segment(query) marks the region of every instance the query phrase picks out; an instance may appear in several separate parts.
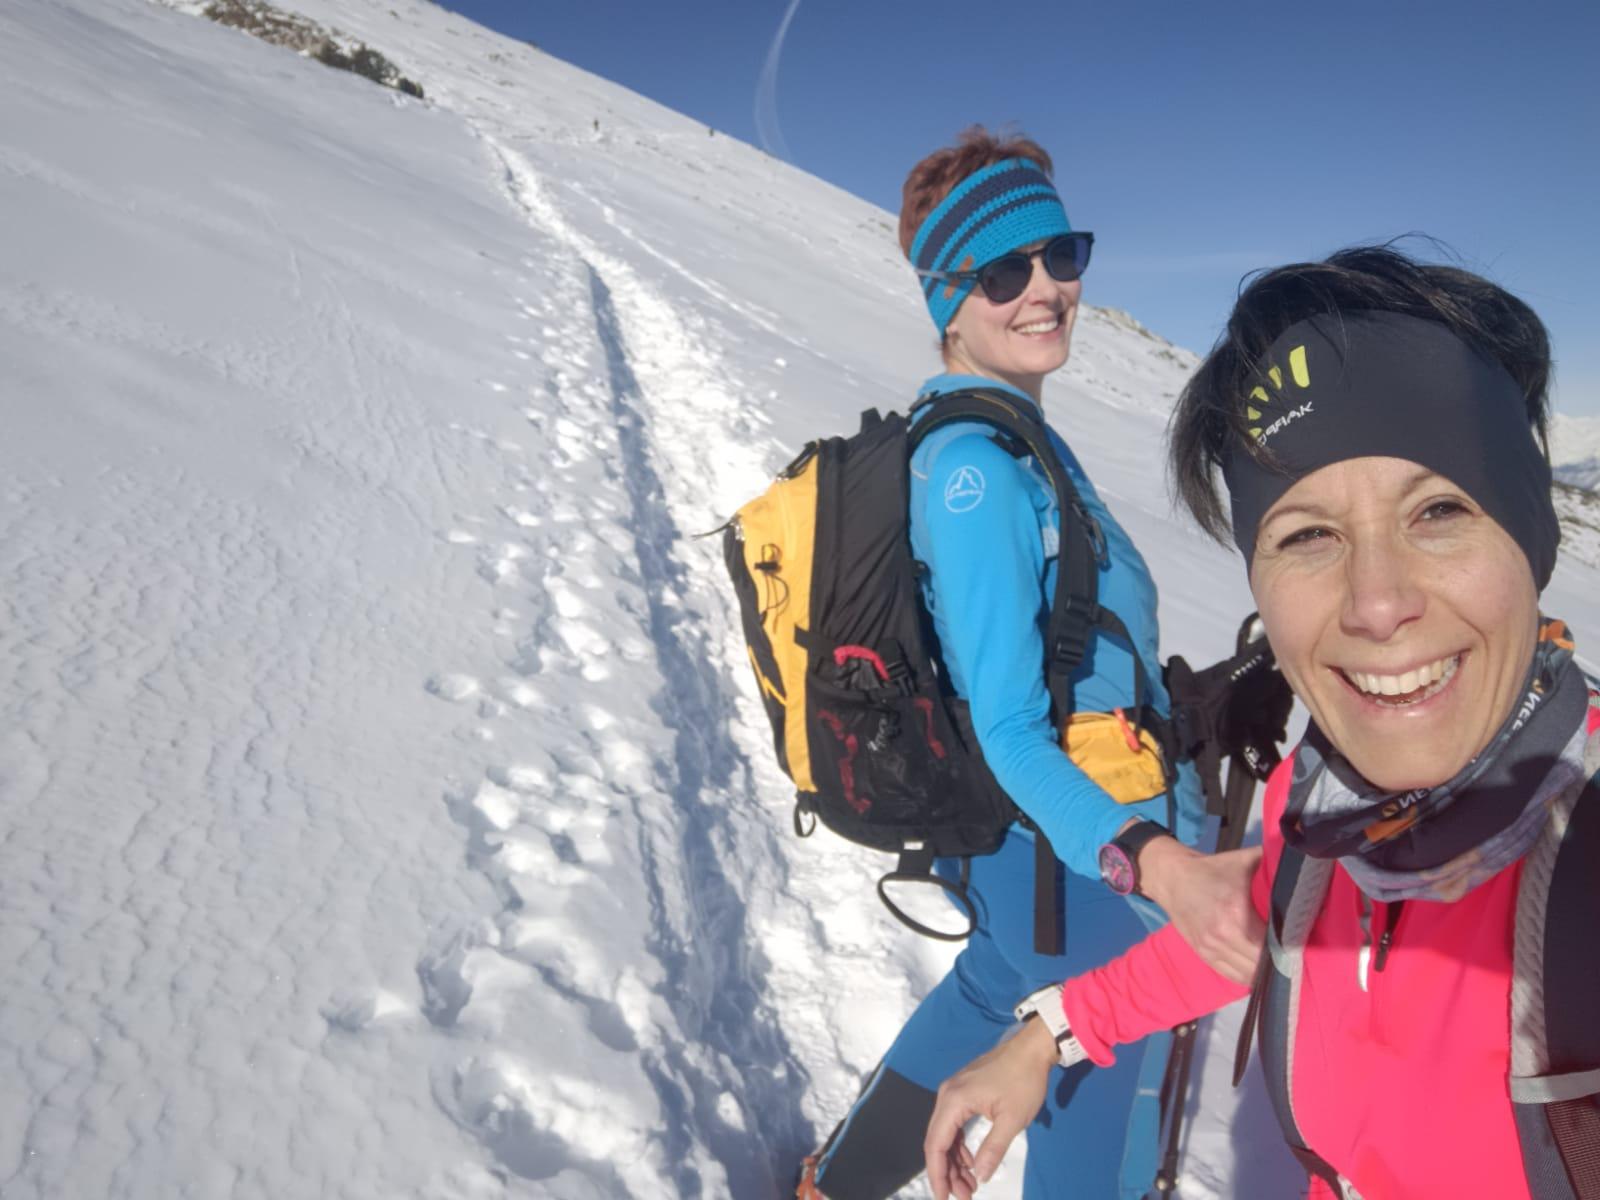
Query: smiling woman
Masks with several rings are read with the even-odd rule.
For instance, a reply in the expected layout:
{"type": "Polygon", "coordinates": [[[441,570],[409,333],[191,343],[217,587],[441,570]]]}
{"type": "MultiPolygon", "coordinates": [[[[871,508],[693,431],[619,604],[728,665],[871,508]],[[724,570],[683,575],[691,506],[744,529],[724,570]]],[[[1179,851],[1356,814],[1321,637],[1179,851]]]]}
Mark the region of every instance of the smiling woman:
{"type": "MultiPolygon", "coordinates": [[[[1159,667],[1153,582],[1141,557],[1040,407],[1043,381],[1068,360],[1093,237],[1071,227],[1045,151],[1025,138],[1001,139],[976,129],[915,165],[905,184],[899,234],[939,338],[943,371],[923,383],[911,422],[923,431],[910,460],[908,525],[926,617],[938,637],[942,683],[970,715],[971,738],[1018,817],[992,852],[939,863],[940,874],[963,883],[974,904],[973,932],[952,970],[919,1005],[826,1145],[806,1163],[798,1194],[804,1200],[884,1200],[922,1168],[922,1137],[942,1079],[1011,1030],[1016,1005],[1056,980],[1123,950],[1161,919],[1146,894],[1194,930],[1211,930],[1241,979],[1252,962],[1248,902],[1239,894],[1230,921],[1215,921],[1208,894],[1237,894],[1254,860],[1209,859],[1188,848],[1199,834],[1201,802],[1195,769],[1164,760],[1152,732],[1170,727],[1171,708],[1159,667]],[[1046,643],[1060,578],[1079,589],[1091,573],[1097,602],[1119,619],[1086,630],[1087,653],[1048,681],[1046,643]],[[1102,880],[1099,854],[1110,842],[1130,855],[1126,886],[1117,892],[1102,880]],[[1027,428],[1029,441],[983,420],[978,395],[1008,407],[1027,428]],[[1076,493],[1073,523],[1061,518],[1057,467],[1076,493]],[[1094,728],[1111,731],[1101,751],[1082,751],[1094,728]],[[1071,938],[1060,944],[1064,909],[1071,911],[1071,938]]],[[[1168,1047],[1155,1038],[1145,1054],[1106,1071],[1081,1070],[1047,1102],[1030,1132],[1023,1194],[1029,1200],[1084,1195],[1138,1200],[1156,1172],[1155,1099],[1168,1047]],[[1141,1103],[1146,1121],[1129,1119],[1141,1103]]]]}
{"type": "Polygon", "coordinates": [[[1250,581],[1283,672],[1321,729],[1368,782],[1390,793],[1431,786],[1456,774],[1493,737],[1522,693],[1538,628],[1538,597],[1527,559],[1507,532],[1450,479],[1402,458],[1364,457],[1326,466],[1296,483],[1269,512],[1260,530],[1250,581]]]}
{"type": "MultiPolygon", "coordinates": [[[[1242,292],[1224,337],[1189,383],[1173,417],[1170,466],[1183,500],[1206,529],[1239,545],[1277,662],[1313,718],[1302,743],[1268,782],[1263,859],[1250,893],[1268,928],[1245,1028],[1258,1030],[1269,1091],[1289,1145],[1313,1177],[1311,1196],[1380,1200],[1440,1196],[1589,1200],[1600,1196],[1600,955],[1592,932],[1600,916],[1600,700],[1577,667],[1567,627],[1538,612],[1559,545],[1544,438],[1549,352],[1543,326],[1527,306],[1477,275],[1416,262],[1390,249],[1355,250],[1266,273],[1242,292]],[[1223,519],[1217,474],[1226,482],[1231,521],[1223,519]]],[[[1245,991],[1207,967],[1171,929],[1060,988],[1057,1022],[1089,1061],[1113,1064],[1113,1047],[1217,1008],[1245,991]]],[[[969,1197],[1040,1096],[1063,1036],[1037,1022],[945,1084],[925,1144],[935,1195],[969,1197]],[[975,1158],[960,1141],[961,1124],[982,1113],[996,1126],[975,1158]]]]}

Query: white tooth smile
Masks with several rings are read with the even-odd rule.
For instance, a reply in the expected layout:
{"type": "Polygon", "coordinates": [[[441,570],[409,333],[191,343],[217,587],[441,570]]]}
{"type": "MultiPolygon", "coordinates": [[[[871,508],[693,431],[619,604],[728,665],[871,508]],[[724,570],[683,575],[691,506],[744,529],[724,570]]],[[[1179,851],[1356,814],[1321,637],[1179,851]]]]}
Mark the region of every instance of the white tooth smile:
{"type": "Polygon", "coordinates": [[[1018,327],[1017,332],[1024,334],[1038,334],[1052,332],[1060,326],[1061,319],[1058,315],[1045,320],[1018,327]]]}
{"type": "Polygon", "coordinates": [[[1423,701],[1441,692],[1459,667],[1462,656],[1458,654],[1397,675],[1389,675],[1349,670],[1344,671],[1345,678],[1364,694],[1381,699],[1391,704],[1407,705],[1423,701]]]}

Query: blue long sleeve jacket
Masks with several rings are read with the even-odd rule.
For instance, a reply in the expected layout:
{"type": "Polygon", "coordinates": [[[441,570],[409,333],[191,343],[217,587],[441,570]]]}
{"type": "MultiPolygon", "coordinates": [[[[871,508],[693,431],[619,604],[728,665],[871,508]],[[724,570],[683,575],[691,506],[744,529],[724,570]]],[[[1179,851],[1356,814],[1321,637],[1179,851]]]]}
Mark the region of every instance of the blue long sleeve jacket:
{"type": "MultiPolygon", "coordinates": [[[[935,431],[919,446],[911,461],[910,532],[913,553],[927,568],[922,587],[953,689],[969,703],[979,744],[997,780],[1023,812],[1046,833],[1057,856],[1070,870],[1098,879],[1098,851],[1132,815],[1167,822],[1165,797],[1137,804],[1119,805],[1061,751],[1052,721],[1044,667],[1044,639],[1057,572],[1060,520],[1048,478],[1031,458],[1018,459],[992,440],[993,428],[979,423],[958,423],[935,431]]],[[[1050,436],[1088,511],[1100,524],[1109,550],[1098,581],[1100,603],[1123,619],[1133,645],[1097,630],[1074,677],[1074,702],[1080,710],[1104,712],[1134,704],[1133,652],[1143,660],[1152,706],[1167,715],[1171,706],[1160,676],[1155,585],[1140,554],[1105,506],[1066,443],[1051,429],[1050,436]]],[[[1184,765],[1177,786],[1178,837],[1192,845],[1199,837],[1204,807],[1194,770],[1184,765]]],[[[942,394],[968,387],[1000,388],[1034,405],[1024,393],[989,379],[944,373],[925,382],[920,395],[942,394]]]]}

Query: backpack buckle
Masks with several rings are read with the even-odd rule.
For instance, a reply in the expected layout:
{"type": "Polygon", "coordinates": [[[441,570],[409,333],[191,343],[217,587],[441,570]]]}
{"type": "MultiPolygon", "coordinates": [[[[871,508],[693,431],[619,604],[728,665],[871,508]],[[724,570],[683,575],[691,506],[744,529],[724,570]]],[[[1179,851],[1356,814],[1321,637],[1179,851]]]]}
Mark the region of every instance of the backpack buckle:
{"type": "Polygon", "coordinates": [[[1055,663],[1065,662],[1075,664],[1081,661],[1086,650],[1088,637],[1087,628],[1080,632],[1058,635],[1051,648],[1051,661],[1055,663]]]}
{"type": "Polygon", "coordinates": [[[1087,649],[1088,640],[1095,626],[1100,605],[1080,596],[1072,596],[1067,602],[1060,624],[1061,628],[1053,639],[1050,648],[1050,663],[1066,663],[1073,667],[1082,661],[1087,649]]]}
{"type": "Polygon", "coordinates": [[[1211,724],[1192,703],[1175,701],[1172,705],[1170,721],[1177,750],[1176,758],[1180,761],[1192,761],[1195,752],[1208,736],[1211,724]]]}
{"type": "Polygon", "coordinates": [[[1073,498],[1072,506],[1084,529],[1089,540],[1097,565],[1103,568],[1109,564],[1108,546],[1101,524],[1088,510],[1081,498],[1073,498]]]}

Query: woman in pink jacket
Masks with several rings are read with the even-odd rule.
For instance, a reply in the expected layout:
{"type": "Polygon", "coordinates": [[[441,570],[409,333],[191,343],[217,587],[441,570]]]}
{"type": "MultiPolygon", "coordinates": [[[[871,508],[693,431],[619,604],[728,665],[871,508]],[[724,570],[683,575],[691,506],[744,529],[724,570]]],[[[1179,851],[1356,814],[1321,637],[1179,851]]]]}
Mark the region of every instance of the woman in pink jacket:
{"type": "MultiPolygon", "coordinates": [[[[1567,629],[1538,610],[1560,540],[1544,443],[1549,352],[1544,327],[1527,306],[1484,279],[1384,249],[1359,249],[1262,274],[1241,296],[1225,334],[1183,394],[1173,421],[1170,464],[1183,502],[1209,532],[1237,542],[1278,664],[1313,719],[1301,743],[1267,784],[1263,853],[1252,892],[1267,935],[1246,1028],[1257,1036],[1278,1121],[1312,1179],[1312,1196],[1394,1200],[1443,1197],[1588,1200],[1600,1186],[1600,703],[1577,666],[1567,629]]],[[[968,1199],[1037,1110],[1057,1066],[1080,1073],[1114,1061],[1115,1047],[1205,1014],[1247,993],[1209,968],[1169,926],[1104,967],[1019,1001],[1020,1032],[944,1084],[924,1147],[935,1196],[968,1199]],[[975,1155],[964,1145],[962,1127],[979,1114],[995,1124],[975,1155]]],[[[1137,861],[1119,864],[1136,891],[1137,861]]]]}

